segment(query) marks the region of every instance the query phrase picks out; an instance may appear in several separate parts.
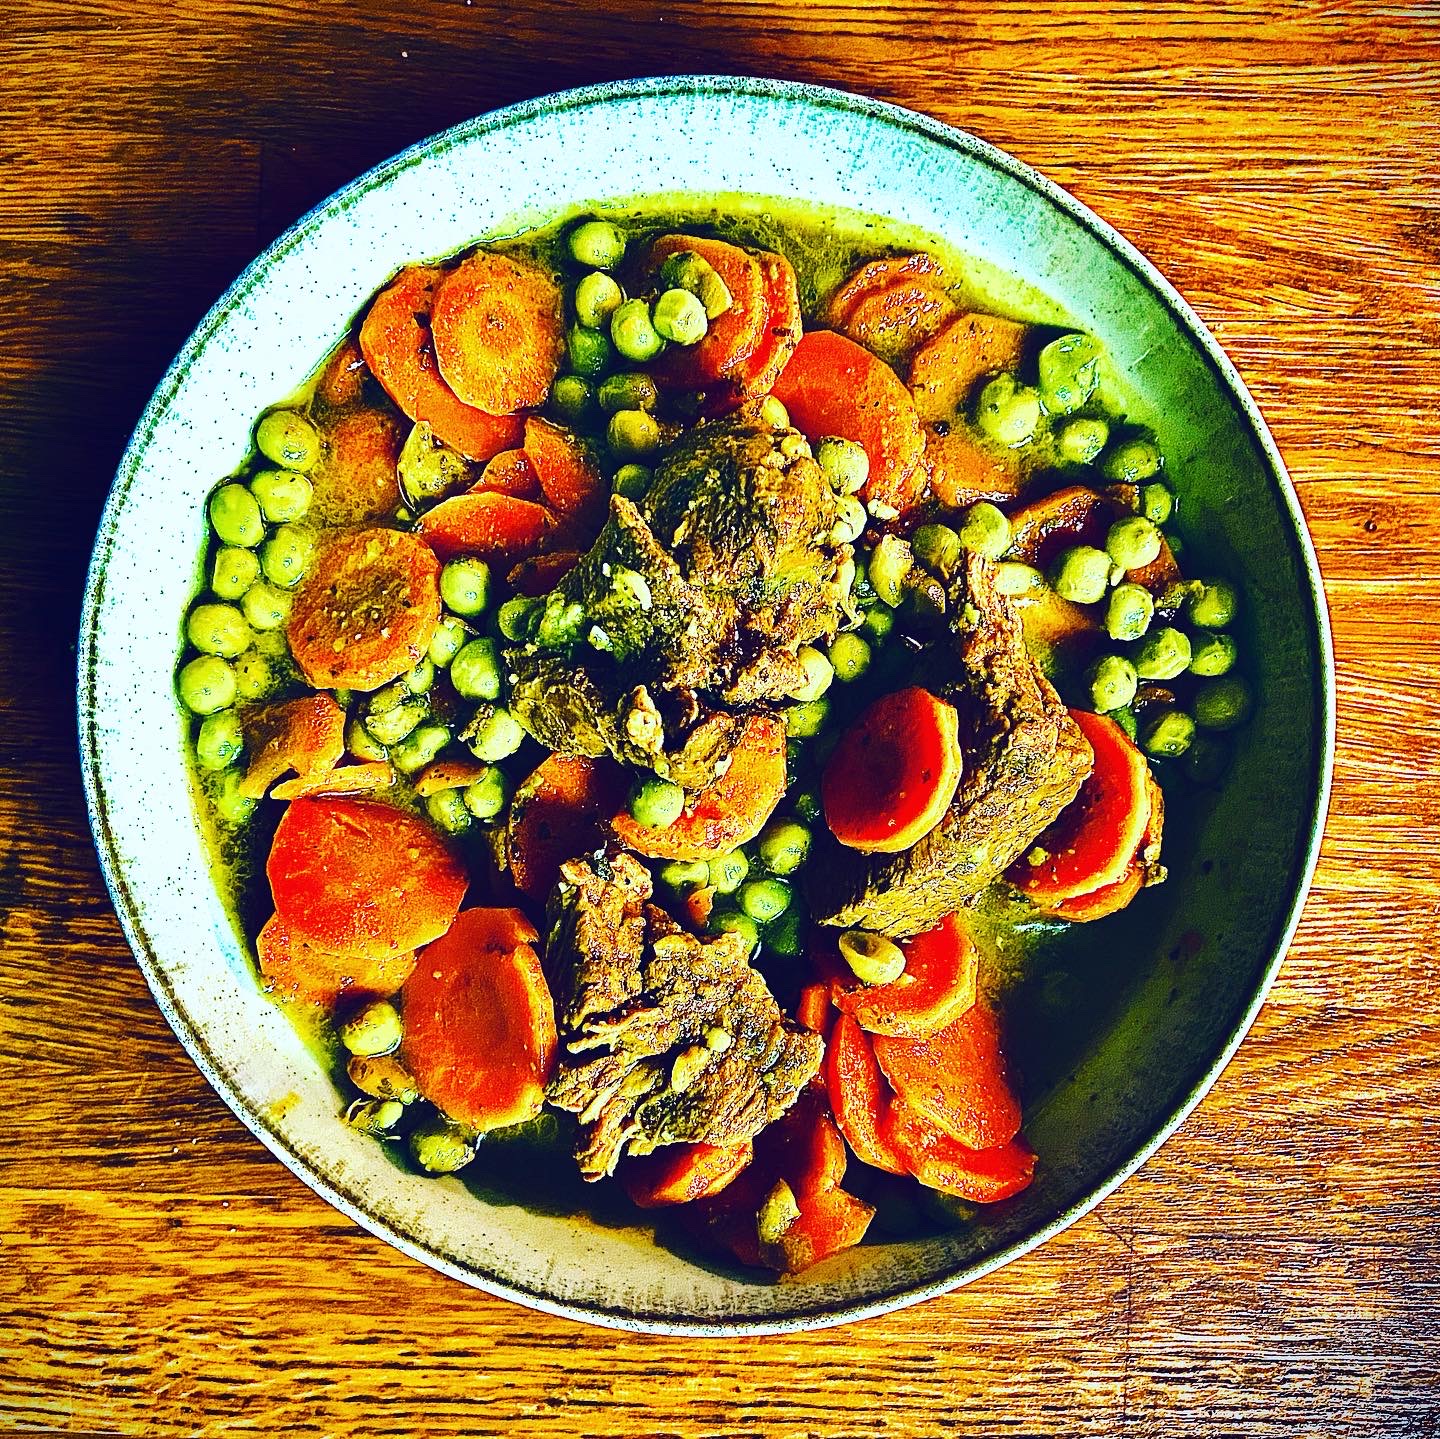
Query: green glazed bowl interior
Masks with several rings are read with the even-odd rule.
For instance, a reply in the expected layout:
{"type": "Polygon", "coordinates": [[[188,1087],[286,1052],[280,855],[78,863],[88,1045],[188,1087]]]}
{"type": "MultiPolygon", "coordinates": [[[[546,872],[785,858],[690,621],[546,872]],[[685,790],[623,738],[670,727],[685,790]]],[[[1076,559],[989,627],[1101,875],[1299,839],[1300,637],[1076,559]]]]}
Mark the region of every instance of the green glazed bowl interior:
{"type": "Polygon", "coordinates": [[[898,1307],[981,1276],[1069,1225],[1140,1165],[1206,1091],[1249,1027],[1293,932],[1315,860],[1327,797],[1334,720],[1329,639],[1315,559],[1276,447],[1232,366],[1177,292],[1112,229],[1033,171],[968,135],[898,108],[814,87],[715,76],[639,81],[548,96],[459,126],[385,163],[305,217],[248,268],[200,325],[161,384],[124,457],[98,536],[82,622],[79,686],[82,761],[98,850],[124,928],[168,1021],[215,1088],[276,1155],[328,1201],[402,1250],[470,1284],[551,1312],[615,1327],[699,1334],[782,1331],[833,1324],[898,1307]],[[1041,1157],[1033,1187],[958,1229],[865,1245],[782,1284],[713,1263],[661,1237],[644,1215],[535,1202],[488,1187],[409,1174],[339,1119],[340,1101],[323,1065],[258,988],[249,952],[211,876],[188,792],[183,726],[172,691],[182,617],[198,576],[209,488],[245,461],[252,417],[297,388],[339,338],[368,296],[400,265],[571,212],[635,198],[637,175],[653,195],[775,197],[895,218],[939,239],[1104,341],[1131,417],[1154,428],[1178,496],[1189,572],[1228,574],[1242,583],[1246,610],[1237,631],[1259,702],[1222,790],[1174,803],[1166,836],[1169,879],[1110,922],[1074,928],[1034,969],[1015,972],[1015,1046],[1027,1080],[1026,1133],[1041,1157]]]}

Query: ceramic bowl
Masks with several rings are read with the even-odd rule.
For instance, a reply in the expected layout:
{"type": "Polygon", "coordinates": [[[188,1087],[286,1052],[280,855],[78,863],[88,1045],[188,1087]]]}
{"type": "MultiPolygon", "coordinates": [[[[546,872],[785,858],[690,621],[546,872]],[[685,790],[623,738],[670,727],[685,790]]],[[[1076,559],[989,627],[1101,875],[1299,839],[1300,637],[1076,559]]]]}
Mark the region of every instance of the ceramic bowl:
{"type": "Polygon", "coordinates": [[[88,583],[80,650],[79,711],[84,777],[99,854],[123,926],[164,1014],[209,1081],[276,1156],[333,1205],[404,1251],[458,1279],[534,1307],[607,1326],[685,1333],[773,1332],[834,1324],[904,1305],[985,1274],[1070,1224],[1141,1164],[1201,1097],[1250,1025],[1295,927],[1316,854],[1327,794],[1333,720],[1328,634],[1315,560],[1278,453],[1236,371],[1178,293],[1114,230],[1035,172],[973,137],[913,113],[829,89],[700,76],[583,89],[521,104],[457,127],[379,166],[301,220],[242,273],[185,345],[141,419],[104,512],[88,583]],[[1241,637],[1262,702],[1242,738],[1229,784],[1170,830],[1170,879],[1035,983],[1032,1048],[1052,1074],[1029,1100],[1025,1130],[1042,1158],[1033,1187],[960,1229],[863,1246],[783,1285],[707,1262],[655,1237],[648,1223],[590,1216],[405,1172],[339,1119],[337,1095],[320,1062],[258,988],[250,956],[213,883],[189,796],[182,722],[172,692],[182,618],[199,576],[208,489],[246,458],[252,417],[297,386],[337,340],[364,301],[398,266],[585,205],[640,194],[722,193],[797,198],[904,219],[1032,285],[1103,342],[1134,386],[1136,413],[1153,424],[1181,499],[1184,536],[1197,556],[1243,581],[1247,607],[1241,637]]]}

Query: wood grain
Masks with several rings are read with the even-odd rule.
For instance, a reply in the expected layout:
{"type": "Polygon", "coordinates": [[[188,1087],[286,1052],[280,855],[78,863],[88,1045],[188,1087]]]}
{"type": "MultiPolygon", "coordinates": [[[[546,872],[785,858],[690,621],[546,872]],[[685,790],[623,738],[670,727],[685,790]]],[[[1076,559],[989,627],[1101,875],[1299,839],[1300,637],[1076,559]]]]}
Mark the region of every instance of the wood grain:
{"type": "Polygon", "coordinates": [[[1420,0],[894,3],[722,0],[586,5],[547,0],[301,5],[295,1],[11,0],[0,45],[0,466],[5,492],[0,640],[0,1145],[0,1431],[162,1436],[218,1433],[723,1436],[1068,1435],[1424,1436],[1440,1432],[1440,1207],[1436,1171],[1440,1060],[1433,1017],[1440,970],[1440,446],[1435,359],[1440,342],[1440,6],[1420,0]],[[174,352],[216,295],[263,244],[339,184],[410,142],[489,107],[572,84],[638,74],[710,70],[823,81],[907,104],[978,132],[1068,186],[1156,260],[1218,334],[1258,398],[1287,459],[1322,557],[1339,661],[1340,736],[1332,814],[1312,899],[1270,1002],[1230,1069],[1178,1136],[1086,1221],[980,1284],[903,1313],[804,1338],[703,1343],[590,1331],[460,1289],[349,1225],[269,1157],[210,1091],[165,1027],[121,938],[93,860],[74,759],[73,654],[80,591],[97,513],[131,425],[174,352]]]}

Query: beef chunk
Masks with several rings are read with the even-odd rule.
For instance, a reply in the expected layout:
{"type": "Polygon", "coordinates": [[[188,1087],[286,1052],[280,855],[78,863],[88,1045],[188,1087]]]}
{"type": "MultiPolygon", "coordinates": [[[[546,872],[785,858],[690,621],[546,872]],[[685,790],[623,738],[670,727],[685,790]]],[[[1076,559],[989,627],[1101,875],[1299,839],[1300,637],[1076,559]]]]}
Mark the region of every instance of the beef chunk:
{"type": "Polygon", "coordinates": [[[735,1145],[785,1113],[818,1069],[824,1048],[819,1036],[786,1021],[760,975],[748,964],[743,940],[731,934],[706,942],[687,933],[648,901],[652,891],[648,870],[628,853],[604,852],[565,864],[550,906],[546,964],[557,1005],[560,1059],[546,1094],[550,1102],[579,1116],[582,1134],[577,1158],[582,1174],[592,1181],[612,1172],[623,1153],[642,1155],[670,1142],[735,1145]]]}
{"type": "Polygon", "coordinates": [[[964,768],[954,800],[940,824],[911,849],[892,855],[866,855],[828,841],[808,867],[812,915],[821,924],[864,927],[892,935],[917,934],[975,897],[1021,855],[1077,794],[1094,761],[1090,746],[1026,648],[1017,612],[994,587],[994,565],[968,553],[947,592],[948,636],[926,654],[936,673],[923,681],[957,707],[964,768]]]}

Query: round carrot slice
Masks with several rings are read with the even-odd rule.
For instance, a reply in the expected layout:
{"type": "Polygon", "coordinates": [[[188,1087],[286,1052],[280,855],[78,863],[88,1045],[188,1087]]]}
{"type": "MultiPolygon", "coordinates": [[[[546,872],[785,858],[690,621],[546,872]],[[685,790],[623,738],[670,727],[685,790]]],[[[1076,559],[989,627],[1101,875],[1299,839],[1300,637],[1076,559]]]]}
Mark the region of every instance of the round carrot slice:
{"type": "Polygon", "coordinates": [[[939,823],[954,796],[962,772],[956,708],[917,686],[884,696],[870,705],[844,733],[826,766],[821,783],[821,799],[827,825],[840,843],[863,852],[894,853],[911,847],[939,823]]]}
{"type": "Polygon", "coordinates": [[[1036,1154],[1022,1138],[1016,1137],[1004,1144],[981,1149],[971,1148],[930,1125],[902,1103],[895,1102],[888,1113],[885,1126],[887,1140],[904,1159],[907,1170],[924,1186],[978,1203],[993,1203],[1009,1197],[1026,1188],[1033,1178],[1036,1154]]]}
{"type": "Polygon", "coordinates": [[[680,1144],[667,1146],[653,1153],[626,1161],[619,1174],[621,1185],[632,1202],[644,1209],[688,1203],[720,1193],[749,1165],[753,1157],[753,1144],[747,1140],[735,1145],[680,1144]]]}
{"type": "Polygon", "coordinates": [[[618,767],[608,760],[552,754],[516,789],[505,834],[505,852],[513,883],[520,893],[533,900],[543,903],[558,878],[560,865],[601,843],[603,821],[624,793],[624,777],[618,767]]]}
{"type": "Polygon", "coordinates": [[[399,423],[390,414],[364,407],[341,414],[322,429],[326,454],[310,477],[313,488],[311,515],[324,525],[347,526],[370,522],[393,514],[400,501],[397,466],[402,440],[399,423]]]}
{"type": "Polygon", "coordinates": [[[524,1122],[540,1113],[557,1043],[553,1003],[534,947],[538,932],[518,909],[471,909],[459,915],[443,937],[426,946],[401,994],[405,1029],[401,1055],[421,1094],[451,1119],[483,1132],[524,1122]]]}
{"type": "Polygon", "coordinates": [[[834,996],[835,1005],[869,1033],[922,1039],[941,1030],[977,1001],[978,958],[975,947],[957,914],[947,916],[938,927],[901,942],[906,958],[905,971],[895,980],[885,985],[841,988],[834,996]]]}
{"type": "Polygon", "coordinates": [[[413,815],[380,801],[318,795],[291,802],[280,820],[266,867],[277,914],[291,938],[334,954],[380,958],[415,949],[444,933],[454,919],[469,881],[461,864],[431,828],[413,815]]]}
{"type": "Polygon", "coordinates": [[[1011,451],[998,455],[989,452],[957,426],[942,435],[930,428],[925,431],[924,463],[932,492],[948,508],[964,508],[981,500],[1004,504],[1014,499],[1022,486],[1022,475],[1011,451]]]}
{"type": "Polygon", "coordinates": [[[731,307],[710,322],[706,335],[694,346],[671,346],[651,367],[657,381],[668,388],[708,390],[730,379],[737,369],[754,354],[762,338],[767,312],[764,280],[760,264],[753,254],[725,241],[688,235],[673,234],[657,238],[650,251],[649,268],[656,272],[669,255],[691,251],[709,264],[727,285],[732,299],[731,307]]]}
{"type": "Polygon", "coordinates": [[[481,249],[441,276],[435,283],[431,321],[435,357],[442,377],[461,401],[496,417],[542,404],[559,368],[563,347],[563,299],[558,285],[546,271],[532,264],[481,249]]]}
{"type": "Polygon", "coordinates": [[[803,321],[797,281],[793,268],[784,257],[763,252],[760,258],[766,310],[761,337],[753,354],[743,366],[736,380],[735,404],[768,394],[789,362],[802,335],[803,321]]]}
{"type": "Polygon", "coordinates": [[[911,362],[910,381],[916,407],[924,421],[951,421],[966,404],[978,380],[986,374],[1015,368],[1022,356],[1027,326],[1000,317],[982,314],[964,314],[957,317],[917,351],[911,362]]]}
{"type": "Polygon", "coordinates": [[[373,690],[413,668],[426,651],[440,616],[439,565],[432,550],[415,535],[387,529],[369,529],[338,536],[323,550],[295,598],[286,632],[291,650],[307,681],[315,688],[373,690]]]}
{"type": "Polygon", "coordinates": [[[551,512],[544,506],[506,494],[486,490],[455,495],[427,511],[419,520],[419,534],[442,561],[461,555],[504,556],[517,561],[529,555],[548,537],[555,523],[551,512]]]}
{"type": "Polygon", "coordinates": [[[359,331],[359,347],[368,367],[397,406],[411,421],[428,421],[435,436],[476,462],[519,445],[523,429],[522,419],[515,415],[494,416],[463,402],[438,373],[431,337],[431,312],[434,286],[442,272],[434,267],[414,266],[402,270],[373,300],[359,331]]]}
{"type": "Polygon", "coordinates": [[[399,990],[414,968],[415,955],[407,951],[377,955],[358,953],[333,954],[296,938],[277,913],[262,928],[256,940],[257,959],[268,989],[283,1000],[334,1006],[340,998],[353,999],[387,998],[399,990]]]}
{"type": "Polygon", "coordinates": [[[537,501],[542,499],[540,481],[529,455],[522,449],[509,449],[494,455],[488,462],[478,481],[471,488],[474,493],[487,491],[512,495],[521,499],[537,501]]]}
{"type": "Polygon", "coordinates": [[[893,1174],[907,1174],[907,1165],[885,1135],[884,1122],[891,1098],[867,1036],[851,1016],[842,1013],[836,1020],[826,1046],[825,1075],[830,1104],[839,1129],[860,1161],[893,1174]]]}
{"type": "Polygon", "coordinates": [[[524,451],[532,464],[545,499],[560,519],[594,520],[603,510],[607,492],[601,472],[592,453],[567,431],[543,419],[531,416],[525,422],[524,451]]]}

